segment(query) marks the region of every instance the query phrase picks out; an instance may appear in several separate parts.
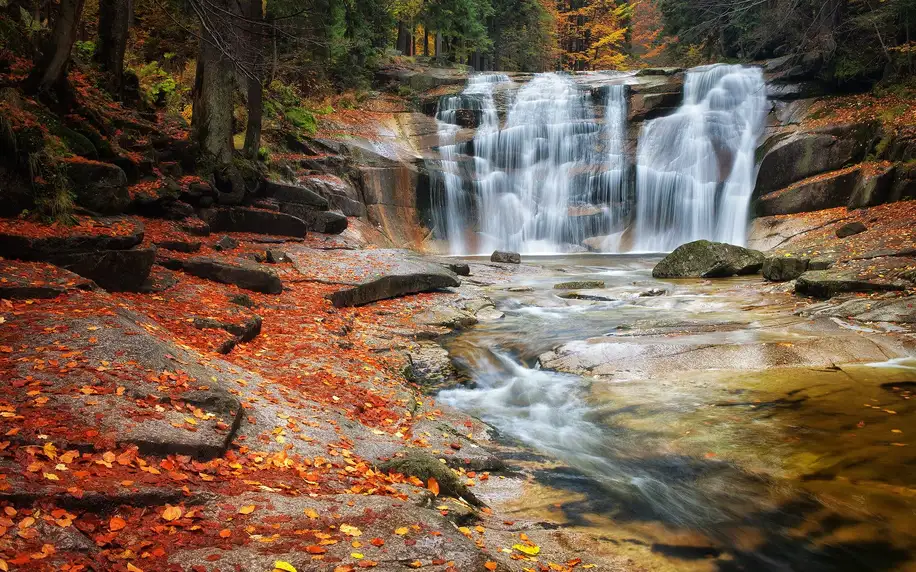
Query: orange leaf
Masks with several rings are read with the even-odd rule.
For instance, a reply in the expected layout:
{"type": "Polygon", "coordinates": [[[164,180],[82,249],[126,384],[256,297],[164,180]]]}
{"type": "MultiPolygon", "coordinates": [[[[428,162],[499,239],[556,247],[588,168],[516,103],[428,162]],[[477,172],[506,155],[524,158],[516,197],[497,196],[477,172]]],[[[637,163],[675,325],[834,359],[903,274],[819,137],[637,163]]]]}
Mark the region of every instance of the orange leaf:
{"type": "Polygon", "coordinates": [[[311,545],[306,547],[306,551],[310,554],[323,554],[327,552],[325,548],[317,545],[311,545]]]}
{"type": "Polygon", "coordinates": [[[247,515],[252,513],[255,509],[255,505],[247,505],[239,508],[238,513],[240,514],[247,515]]]}
{"type": "Polygon", "coordinates": [[[485,567],[487,570],[494,571],[497,569],[497,563],[493,561],[488,561],[485,563],[485,567]]]}
{"type": "Polygon", "coordinates": [[[228,529],[223,529],[219,532],[219,536],[222,538],[227,538],[231,536],[231,531],[228,529]]]}
{"type": "Polygon", "coordinates": [[[439,484],[435,478],[431,477],[427,483],[427,488],[436,496],[438,496],[440,491],[439,484]]]}
{"type": "Polygon", "coordinates": [[[126,527],[126,520],[116,516],[111,518],[109,525],[109,529],[112,531],[117,531],[122,529],[126,527]]]}

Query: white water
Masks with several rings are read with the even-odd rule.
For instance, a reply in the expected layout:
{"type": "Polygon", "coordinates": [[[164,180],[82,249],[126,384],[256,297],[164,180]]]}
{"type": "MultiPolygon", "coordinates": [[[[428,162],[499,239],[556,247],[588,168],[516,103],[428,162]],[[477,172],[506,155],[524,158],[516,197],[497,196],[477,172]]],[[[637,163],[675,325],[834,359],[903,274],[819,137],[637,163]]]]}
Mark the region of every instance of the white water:
{"type": "Polygon", "coordinates": [[[638,146],[635,249],[641,251],[667,251],[692,240],[707,239],[744,245],[747,237],[748,208],[755,181],[755,149],[763,131],[766,112],[766,100],[764,80],[761,69],[732,65],[716,65],[692,69],[687,73],[684,103],[676,113],[645,123],[638,146]]]}
{"type": "Polygon", "coordinates": [[[447,240],[451,254],[487,254],[498,248],[529,254],[553,254],[582,250],[585,238],[602,237],[597,247],[606,252],[632,251],[669,251],[686,242],[704,238],[742,245],[746,242],[749,204],[755,181],[755,150],[763,131],[766,112],[765,86],[760,68],[716,64],[687,71],[683,105],[671,115],[645,123],[637,146],[635,199],[628,182],[632,161],[627,155],[627,85],[607,85],[603,119],[595,110],[589,89],[578,85],[572,75],[539,74],[518,90],[501,128],[493,95],[494,88],[510,78],[496,74],[474,75],[461,95],[441,98],[438,113],[442,177],[434,217],[436,235],[447,240]],[[456,144],[458,110],[469,110],[480,118],[473,142],[456,144]],[[632,242],[623,244],[624,230],[632,242]]]}

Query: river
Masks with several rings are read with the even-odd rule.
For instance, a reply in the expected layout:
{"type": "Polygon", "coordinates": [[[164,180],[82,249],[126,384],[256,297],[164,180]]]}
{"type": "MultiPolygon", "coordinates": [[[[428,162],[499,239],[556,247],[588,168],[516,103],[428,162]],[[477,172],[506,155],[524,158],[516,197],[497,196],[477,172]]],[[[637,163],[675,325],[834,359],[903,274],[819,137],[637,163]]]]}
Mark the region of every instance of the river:
{"type": "Polygon", "coordinates": [[[893,333],[826,319],[814,320],[794,315],[797,299],[761,288],[760,277],[662,282],[650,277],[658,256],[582,255],[525,259],[544,271],[487,289],[504,318],[480,324],[450,339],[446,347],[470,380],[467,387],[439,392],[439,400],[483,418],[509,441],[518,441],[534,452],[513,459],[531,475],[531,486],[522,498],[498,500],[503,509],[526,518],[551,520],[586,533],[596,541],[586,550],[629,555],[636,564],[651,570],[720,571],[743,570],[916,570],[916,458],[910,436],[916,434],[911,393],[916,387],[916,362],[892,358],[900,344],[893,333]],[[557,282],[604,280],[604,289],[554,290],[557,282]]]}

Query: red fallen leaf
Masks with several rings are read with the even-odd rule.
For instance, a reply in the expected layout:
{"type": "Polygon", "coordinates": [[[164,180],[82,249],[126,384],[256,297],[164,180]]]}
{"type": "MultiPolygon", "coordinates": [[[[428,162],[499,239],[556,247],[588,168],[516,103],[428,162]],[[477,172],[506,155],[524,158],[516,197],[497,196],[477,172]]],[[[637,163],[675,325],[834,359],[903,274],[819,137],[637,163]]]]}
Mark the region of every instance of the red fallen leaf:
{"type": "Polygon", "coordinates": [[[109,529],[112,531],[117,531],[122,529],[126,527],[126,521],[120,517],[114,516],[116,517],[112,517],[109,523],[109,529]]]}
{"type": "Polygon", "coordinates": [[[227,538],[231,536],[231,531],[228,529],[223,529],[219,532],[219,536],[222,538],[227,538]]]}
{"type": "Polygon", "coordinates": [[[374,546],[379,547],[383,546],[385,543],[384,539],[378,538],[374,538],[369,542],[374,546]]]}
{"type": "Polygon", "coordinates": [[[487,570],[494,571],[497,569],[497,563],[493,561],[487,561],[484,566],[487,570]]]}
{"type": "Polygon", "coordinates": [[[326,548],[316,545],[311,545],[306,547],[306,551],[310,554],[323,554],[327,552],[326,548]]]}

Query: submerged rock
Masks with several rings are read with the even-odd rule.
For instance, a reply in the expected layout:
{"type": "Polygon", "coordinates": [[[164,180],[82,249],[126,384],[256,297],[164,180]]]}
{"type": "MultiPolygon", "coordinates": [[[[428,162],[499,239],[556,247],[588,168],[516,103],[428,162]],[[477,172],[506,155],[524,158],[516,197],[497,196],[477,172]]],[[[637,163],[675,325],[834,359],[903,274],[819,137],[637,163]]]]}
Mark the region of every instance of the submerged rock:
{"type": "Polygon", "coordinates": [[[764,278],[771,281],[782,282],[793,280],[799,277],[808,269],[809,261],[808,259],[791,256],[774,256],[766,259],[762,270],[764,278]]]}
{"type": "Polygon", "coordinates": [[[839,305],[815,311],[813,315],[822,316],[847,318],[865,322],[883,322],[916,323],[916,297],[910,296],[885,300],[861,299],[848,300],[839,305]]]}
{"type": "Polygon", "coordinates": [[[591,289],[600,289],[605,287],[605,282],[597,280],[589,280],[587,281],[572,281],[555,284],[553,288],[559,290],[568,290],[591,289]]]}
{"type": "Polygon", "coordinates": [[[765,257],[761,252],[729,244],[699,240],[680,246],[655,266],[652,275],[656,278],[704,278],[725,277],[737,275],[755,274],[761,270],[765,257]]]}
{"type": "Polygon", "coordinates": [[[498,250],[493,252],[490,258],[492,262],[504,263],[519,264],[521,263],[521,254],[514,252],[498,251],[498,250]]]}

